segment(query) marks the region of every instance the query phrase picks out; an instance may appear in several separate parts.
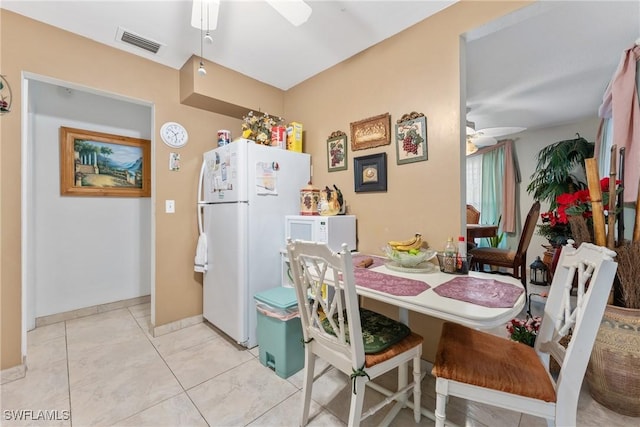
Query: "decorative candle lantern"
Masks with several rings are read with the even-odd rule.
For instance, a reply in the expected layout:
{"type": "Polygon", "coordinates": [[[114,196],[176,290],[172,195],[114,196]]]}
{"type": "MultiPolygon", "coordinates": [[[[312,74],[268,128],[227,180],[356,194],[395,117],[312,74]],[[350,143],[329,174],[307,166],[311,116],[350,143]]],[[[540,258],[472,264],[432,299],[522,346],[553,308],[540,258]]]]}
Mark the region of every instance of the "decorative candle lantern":
{"type": "Polygon", "coordinates": [[[548,271],[547,267],[541,260],[539,255],[534,262],[530,266],[530,283],[537,285],[548,285],[548,271]]]}

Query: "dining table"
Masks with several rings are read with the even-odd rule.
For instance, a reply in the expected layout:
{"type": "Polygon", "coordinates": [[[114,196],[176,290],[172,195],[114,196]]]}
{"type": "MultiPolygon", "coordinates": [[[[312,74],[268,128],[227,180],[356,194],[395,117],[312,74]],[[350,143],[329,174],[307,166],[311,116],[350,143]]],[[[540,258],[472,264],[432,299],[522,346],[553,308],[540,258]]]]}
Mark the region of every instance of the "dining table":
{"type": "MultiPolygon", "coordinates": [[[[360,296],[386,303],[397,307],[399,320],[409,326],[409,311],[412,311],[478,329],[489,329],[504,325],[521,312],[525,305],[525,290],[521,282],[513,277],[482,272],[470,271],[466,274],[453,274],[440,271],[438,262],[426,261],[414,267],[404,267],[387,258],[374,255],[358,254],[352,256],[356,293],[360,296]]],[[[389,398],[393,392],[374,382],[367,382],[368,386],[376,390],[389,398]]],[[[421,414],[435,422],[434,411],[421,407],[421,414]]],[[[399,378],[407,378],[407,366],[399,368],[399,378]]],[[[404,403],[413,409],[413,403],[408,400],[404,403]]],[[[399,386],[407,385],[405,380],[399,386]]]]}
{"type": "Polygon", "coordinates": [[[408,311],[412,311],[441,319],[458,323],[477,329],[489,329],[503,325],[521,312],[526,302],[524,289],[520,280],[510,276],[474,271],[470,271],[466,274],[454,274],[441,272],[437,262],[426,261],[413,268],[401,266],[387,258],[374,255],[359,254],[353,256],[353,263],[355,267],[363,260],[374,260],[368,268],[354,267],[357,294],[398,307],[400,320],[408,324],[408,311]]]}

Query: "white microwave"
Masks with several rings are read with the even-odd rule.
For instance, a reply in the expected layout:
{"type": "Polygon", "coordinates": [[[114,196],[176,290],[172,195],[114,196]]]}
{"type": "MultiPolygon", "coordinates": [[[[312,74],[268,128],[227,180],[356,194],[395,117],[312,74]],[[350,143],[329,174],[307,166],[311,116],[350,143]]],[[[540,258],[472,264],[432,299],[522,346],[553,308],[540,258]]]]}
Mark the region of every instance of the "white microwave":
{"type": "Polygon", "coordinates": [[[337,252],[341,249],[343,243],[347,244],[350,251],[356,251],[356,217],[352,215],[320,216],[295,215],[287,215],[285,218],[285,237],[294,240],[301,240],[327,243],[330,249],[337,252]]]}

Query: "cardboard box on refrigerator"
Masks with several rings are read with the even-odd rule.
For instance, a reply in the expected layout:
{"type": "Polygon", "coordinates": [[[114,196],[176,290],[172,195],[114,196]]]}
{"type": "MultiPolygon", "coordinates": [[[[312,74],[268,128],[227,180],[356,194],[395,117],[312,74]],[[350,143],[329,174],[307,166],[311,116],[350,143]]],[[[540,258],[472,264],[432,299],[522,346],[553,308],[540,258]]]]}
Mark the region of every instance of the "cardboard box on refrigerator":
{"type": "Polygon", "coordinates": [[[302,152],[302,142],[303,124],[296,122],[292,122],[287,125],[287,150],[298,152],[302,152]]]}

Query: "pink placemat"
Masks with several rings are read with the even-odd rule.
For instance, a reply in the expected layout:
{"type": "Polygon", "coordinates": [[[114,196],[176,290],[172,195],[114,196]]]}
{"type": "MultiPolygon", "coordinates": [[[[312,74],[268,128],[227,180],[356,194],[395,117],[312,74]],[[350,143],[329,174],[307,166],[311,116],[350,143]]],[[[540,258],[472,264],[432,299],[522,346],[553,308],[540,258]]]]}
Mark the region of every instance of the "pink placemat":
{"type": "Polygon", "coordinates": [[[449,281],[434,288],[434,292],[441,296],[492,308],[508,308],[513,307],[515,303],[524,290],[518,286],[492,279],[485,279],[466,276],[456,277],[449,281]]]}
{"type": "Polygon", "coordinates": [[[431,287],[424,282],[416,280],[393,276],[369,270],[384,264],[387,260],[386,258],[363,255],[353,256],[354,274],[356,285],[398,296],[415,296],[429,289],[431,287]],[[362,261],[368,258],[373,259],[373,264],[367,268],[355,267],[362,261]]]}

